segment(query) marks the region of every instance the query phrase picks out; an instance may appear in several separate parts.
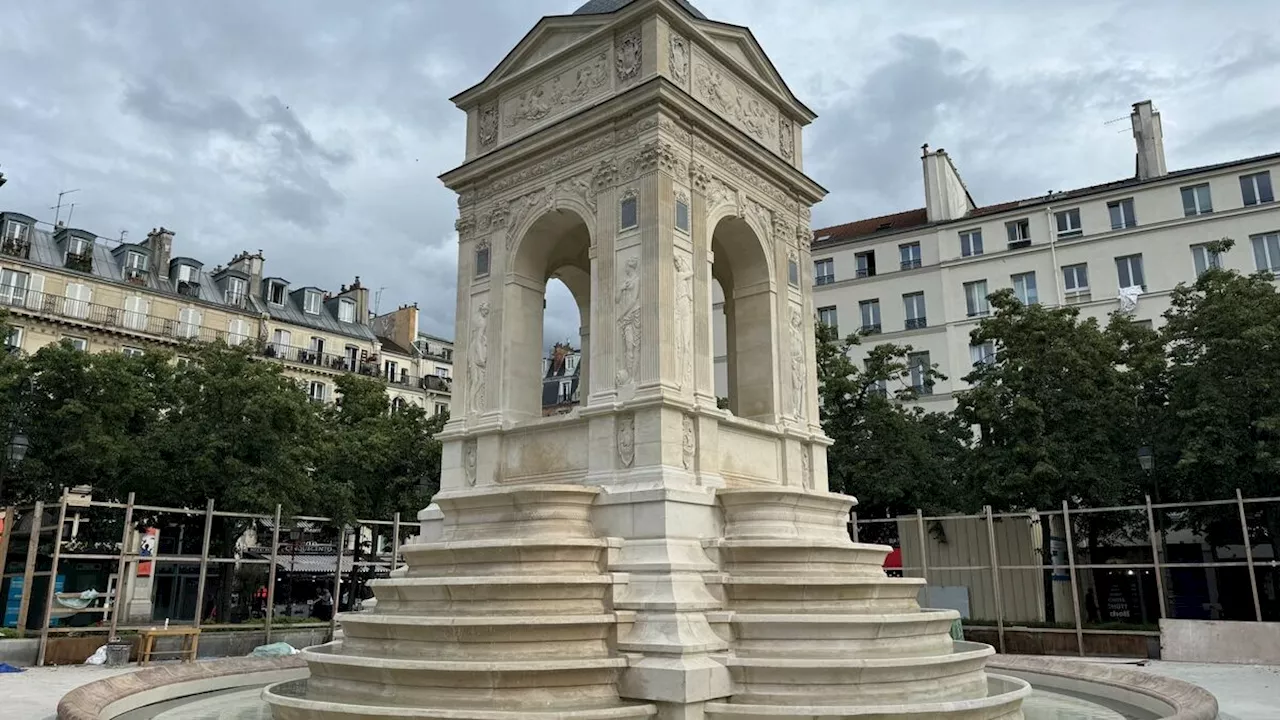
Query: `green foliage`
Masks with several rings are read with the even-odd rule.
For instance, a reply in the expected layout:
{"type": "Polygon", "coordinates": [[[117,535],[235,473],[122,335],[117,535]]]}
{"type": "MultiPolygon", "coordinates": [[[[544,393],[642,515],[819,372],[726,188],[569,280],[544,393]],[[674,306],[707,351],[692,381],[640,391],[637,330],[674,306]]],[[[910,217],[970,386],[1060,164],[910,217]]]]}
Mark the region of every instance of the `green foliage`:
{"type": "MultiPolygon", "coordinates": [[[[856,335],[840,340],[831,328],[818,325],[816,351],[824,432],[836,442],[828,451],[829,489],[858,497],[858,514],[878,517],[914,511],[917,506],[935,512],[964,509],[966,495],[962,469],[967,429],[949,414],[925,411],[902,404],[917,398],[907,358],[913,348],[885,343],[870,350],[865,367],[858,368],[848,354],[861,341],[856,335]]],[[[925,369],[925,385],[943,378],[933,366],[925,369]]]]}

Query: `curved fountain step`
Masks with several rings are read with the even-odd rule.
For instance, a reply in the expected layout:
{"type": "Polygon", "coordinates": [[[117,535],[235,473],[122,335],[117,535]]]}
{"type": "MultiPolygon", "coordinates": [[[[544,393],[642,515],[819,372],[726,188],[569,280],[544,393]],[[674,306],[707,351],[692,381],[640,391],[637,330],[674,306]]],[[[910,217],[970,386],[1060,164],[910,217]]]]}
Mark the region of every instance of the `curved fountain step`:
{"type": "Polygon", "coordinates": [[[543,615],[598,614],[606,609],[606,596],[614,581],[607,575],[562,575],[545,576],[411,577],[378,579],[370,583],[378,600],[377,613],[395,615],[497,616],[531,614],[543,615]]]}
{"type": "Polygon", "coordinates": [[[953,643],[950,633],[952,622],[961,616],[954,610],[926,610],[906,613],[841,615],[813,615],[734,613],[729,621],[735,632],[734,654],[741,658],[878,658],[946,655],[952,651],[953,643]]]}
{"type": "Polygon", "coordinates": [[[407,577],[598,574],[608,540],[593,538],[549,537],[497,539],[408,544],[401,547],[408,569],[407,577]]]}
{"type": "Polygon", "coordinates": [[[345,633],[340,651],[346,654],[369,657],[394,657],[412,659],[467,660],[513,660],[556,657],[606,657],[609,653],[608,641],[617,617],[613,614],[580,615],[478,617],[474,616],[448,617],[354,613],[338,616],[345,633]]]}
{"type": "Polygon", "coordinates": [[[575,720],[637,720],[657,715],[656,707],[650,704],[617,704],[603,707],[518,709],[446,708],[390,706],[321,699],[312,696],[308,680],[274,684],[264,689],[263,696],[273,707],[274,720],[575,720]]]}
{"type": "Polygon", "coordinates": [[[918,702],[871,706],[862,705],[852,706],[779,705],[712,702],[705,705],[705,720],[1023,720],[1021,703],[1031,692],[1031,686],[1024,681],[1011,677],[989,674],[987,678],[987,689],[985,697],[971,699],[936,702],[918,702]]]}
{"type": "Polygon", "coordinates": [[[782,538],[720,540],[709,544],[710,548],[718,549],[724,564],[725,571],[731,574],[793,576],[798,574],[885,577],[883,562],[893,548],[883,545],[853,543],[847,539],[809,538],[782,538]]]}
{"type": "Polygon", "coordinates": [[[594,538],[594,530],[591,520],[591,509],[600,488],[577,485],[526,485],[513,487],[489,487],[439,492],[432,498],[433,502],[440,507],[444,517],[441,540],[452,541],[546,537],[563,538],[594,538]]]}
{"type": "Polygon", "coordinates": [[[355,704],[401,707],[472,708],[482,709],[576,707],[610,707],[620,703],[616,687],[617,678],[629,661],[623,657],[566,658],[494,661],[424,660],[344,655],[338,642],[302,651],[311,671],[308,688],[313,699],[337,698],[355,704]]]}
{"type": "Polygon", "coordinates": [[[909,612],[919,610],[917,596],[925,581],[918,578],[854,577],[824,576],[820,577],[730,576],[722,579],[727,609],[742,612],[787,614],[849,614],[909,612]]]}
{"type": "Polygon", "coordinates": [[[956,642],[951,653],[929,656],[874,658],[812,658],[796,659],[729,656],[725,662],[734,681],[733,703],[786,706],[806,705],[892,705],[910,699],[913,703],[979,699],[987,694],[984,661],[995,652],[990,646],[974,643],[956,642]]]}

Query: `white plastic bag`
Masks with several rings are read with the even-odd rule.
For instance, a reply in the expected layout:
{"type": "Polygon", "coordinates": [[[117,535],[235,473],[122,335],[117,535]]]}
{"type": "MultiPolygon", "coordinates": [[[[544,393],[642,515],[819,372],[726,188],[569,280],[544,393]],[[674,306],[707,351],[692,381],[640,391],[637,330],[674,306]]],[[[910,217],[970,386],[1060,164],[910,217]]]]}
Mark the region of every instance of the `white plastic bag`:
{"type": "Polygon", "coordinates": [[[106,661],[106,646],[104,645],[98,648],[89,658],[87,658],[84,664],[95,665],[103,665],[106,661]]]}

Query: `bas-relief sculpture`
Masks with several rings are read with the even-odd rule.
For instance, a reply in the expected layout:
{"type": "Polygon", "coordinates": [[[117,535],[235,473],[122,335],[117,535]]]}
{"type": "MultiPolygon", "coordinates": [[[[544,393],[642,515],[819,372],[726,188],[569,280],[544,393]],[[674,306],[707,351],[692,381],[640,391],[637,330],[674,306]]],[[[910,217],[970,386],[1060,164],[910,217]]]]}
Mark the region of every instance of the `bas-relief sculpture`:
{"type": "Polygon", "coordinates": [[[795,417],[803,420],[806,414],[805,406],[806,374],[807,370],[805,357],[806,353],[804,337],[804,325],[801,310],[797,307],[792,307],[789,322],[790,327],[791,387],[792,405],[795,417]]]}
{"type": "Polygon", "coordinates": [[[691,262],[683,250],[676,250],[674,257],[676,294],[675,311],[675,353],[678,372],[678,385],[683,388],[693,388],[693,349],[694,333],[692,316],[693,306],[693,271],[691,262]]]}
{"type": "Polygon", "coordinates": [[[475,486],[477,479],[477,442],[474,438],[464,443],[463,464],[464,462],[464,476],[468,486],[475,486]]]}
{"type": "Polygon", "coordinates": [[[621,416],[618,420],[617,437],[616,441],[618,455],[622,467],[629,468],[633,465],[635,457],[635,420],[633,415],[628,414],[621,416]]]}
{"type": "Polygon", "coordinates": [[[682,464],[685,470],[694,470],[696,455],[696,445],[695,426],[693,418],[687,414],[682,417],[682,464]]]}
{"type": "Polygon", "coordinates": [[[635,28],[620,37],[617,51],[616,68],[619,82],[624,84],[636,79],[639,75],[642,63],[642,36],[639,28],[635,28]]]}
{"type": "Polygon", "coordinates": [[[551,209],[551,195],[546,188],[540,188],[534,191],[509,201],[507,208],[508,226],[511,231],[507,233],[506,242],[507,249],[511,250],[519,233],[523,231],[525,222],[542,210],[551,209]]]}
{"type": "Polygon", "coordinates": [[[495,101],[484,106],[480,110],[477,125],[477,133],[480,146],[486,148],[493,146],[498,136],[499,124],[499,115],[497,105],[495,101]]]}
{"type": "Polygon", "coordinates": [[[525,90],[509,101],[504,101],[502,112],[505,126],[517,132],[570,109],[574,105],[608,90],[608,58],[606,52],[598,52],[579,65],[525,90]]]}
{"type": "Polygon", "coordinates": [[[616,380],[619,386],[631,385],[638,380],[639,350],[641,339],[640,275],[640,258],[632,254],[626,261],[617,295],[617,315],[621,350],[616,380]]]}
{"type": "Polygon", "coordinates": [[[693,85],[694,95],[717,111],[733,124],[773,151],[778,149],[778,116],[776,108],[770,103],[731,79],[708,59],[699,57],[694,60],[693,73],[693,85]]]}
{"type": "Polygon", "coordinates": [[[488,321],[490,309],[488,302],[481,302],[472,318],[470,339],[468,344],[469,382],[471,391],[470,408],[473,413],[483,413],[486,408],[486,377],[488,361],[488,321]]]}
{"type": "Polygon", "coordinates": [[[689,52],[688,42],[684,37],[678,34],[672,33],[669,39],[669,65],[672,76],[680,85],[686,85],[688,80],[689,52]]]}

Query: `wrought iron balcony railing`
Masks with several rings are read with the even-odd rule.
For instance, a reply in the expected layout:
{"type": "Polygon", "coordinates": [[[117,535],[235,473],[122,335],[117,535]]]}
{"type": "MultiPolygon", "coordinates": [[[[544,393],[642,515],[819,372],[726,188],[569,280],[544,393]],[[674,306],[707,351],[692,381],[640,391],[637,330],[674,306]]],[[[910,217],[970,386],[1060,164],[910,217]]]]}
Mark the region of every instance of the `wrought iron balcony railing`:
{"type": "Polygon", "coordinates": [[[136,332],[171,341],[185,341],[208,342],[218,341],[235,342],[236,338],[229,338],[228,332],[170,318],[165,318],[141,312],[128,311],[124,309],[37,291],[15,286],[0,286],[0,306],[104,328],[136,332]]]}

